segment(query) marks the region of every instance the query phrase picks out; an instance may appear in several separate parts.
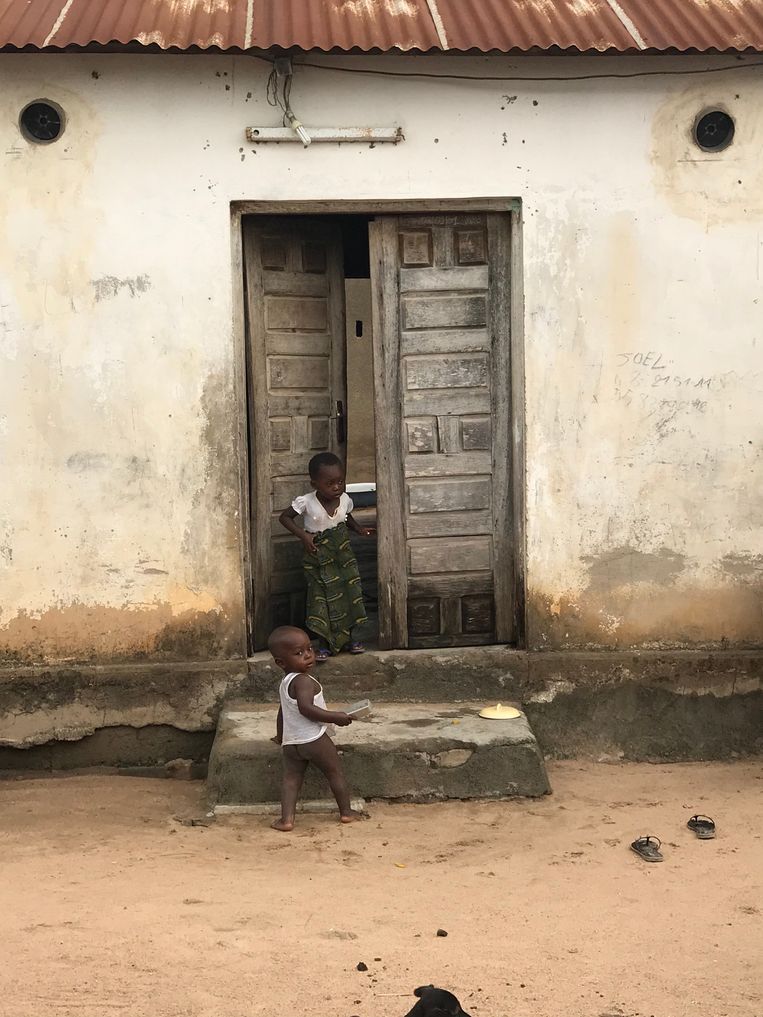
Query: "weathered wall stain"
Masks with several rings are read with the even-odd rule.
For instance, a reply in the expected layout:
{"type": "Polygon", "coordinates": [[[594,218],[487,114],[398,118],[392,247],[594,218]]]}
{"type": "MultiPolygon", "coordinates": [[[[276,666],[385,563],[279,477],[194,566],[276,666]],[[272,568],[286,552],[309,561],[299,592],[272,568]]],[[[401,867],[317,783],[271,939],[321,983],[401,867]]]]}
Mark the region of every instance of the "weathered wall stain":
{"type": "Polygon", "coordinates": [[[136,661],[148,659],[186,661],[200,661],[241,656],[242,650],[235,607],[231,612],[223,605],[203,610],[166,602],[147,605],[133,605],[122,608],[76,603],[53,607],[39,613],[23,611],[0,626],[0,664],[86,663],[136,661]]]}
{"type": "Polygon", "coordinates": [[[685,557],[665,547],[659,553],[648,553],[632,547],[624,546],[604,552],[595,557],[584,556],[582,560],[587,564],[591,589],[605,589],[637,583],[654,583],[662,585],[671,584],[685,567],[685,557]]]}
{"type": "Polygon", "coordinates": [[[146,274],[130,278],[119,278],[115,276],[107,276],[92,280],[92,285],[96,302],[116,297],[121,290],[126,291],[132,297],[147,292],[151,285],[151,280],[146,274]]]}
{"type": "Polygon", "coordinates": [[[653,119],[651,152],[654,185],[674,214],[694,220],[709,228],[725,224],[744,222],[763,213],[763,164],[759,157],[763,139],[763,114],[757,90],[743,73],[724,75],[723,80],[695,79],[690,86],[676,91],[663,102],[653,119]],[[717,152],[704,152],[693,142],[692,131],[696,116],[709,109],[721,109],[732,115],[736,125],[734,140],[727,149],[717,152]]]}
{"type": "Polygon", "coordinates": [[[724,556],[718,564],[719,569],[726,575],[740,581],[748,581],[763,584],[763,554],[754,554],[732,553],[724,556]]]}
{"type": "Polygon", "coordinates": [[[66,464],[69,469],[75,472],[86,472],[91,470],[107,469],[111,463],[111,457],[104,453],[90,452],[83,451],[71,454],[66,460],[66,464]]]}
{"type": "MultiPolygon", "coordinates": [[[[209,374],[200,398],[202,448],[191,469],[183,473],[183,494],[191,505],[181,545],[187,568],[194,578],[193,587],[178,585],[162,562],[142,556],[129,562],[117,556],[113,547],[107,560],[92,559],[89,565],[108,574],[123,592],[124,606],[79,602],[59,604],[40,610],[22,608],[11,619],[0,607],[0,663],[94,662],[157,659],[200,661],[244,656],[246,647],[240,565],[240,536],[236,412],[234,390],[225,372],[209,374]],[[141,575],[163,584],[144,602],[137,601],[141,575]],[[233,598],[223,602],[205,590],[221,587],[232,590],[233,598]],[[226,558],[219,555],[219,547],[227,549],[226,558]]],[[[107,475],[125,505],[132,497],[143,499],[142,482],[154,483],[151,459],[92,451],[77,451],[66,458],[67,469],[77,475],[107,475]]]]}
{"type": "MultiPolygon", "coordinates": [[[[222,567],[227,588],[243,594],[241,551],[242,523],[240,516],[240,477],[237,441],[238,405],[232,378],[233,368],[229,360],[226,369],[210,372],[204,380],[200,395],[201,437],[203,453],[196,462],[197,472],[186,477],[192,494],[192,503],[183,538],[182,549],[193,561],[194,574],[201,585],[219,581],[222,567]],[[226,558],[221,560],[218,550],[221,546],[226,549],[226,558]]],[[[243,614],[240,615],[243,645],[243,614]]]]}
{"type": "Polygon", "coordinates": [[[562,594],[551,593],[536,586],[530,589],[528,600],[528,623],[530,647],[534,649],[577,649],[641,647],[648,649],[679,649],[688,646],[721,649],[731,646],[756,648],[763,644],[763,583],[744,585],[737,583],[712,588],[682,585],[677,577],[667,586],[647,581],[608,586],[604,585],[562,594]]]}
{"type": "Polygon", "coordinates": [[[38,77],[34,90],[49,87],[67,113],[67,129],[60,142],[44,147],[24,141],[16,125],[19,110],[32,96],[19,77],[1,91],[0,108],[3,124],[2,141],[6,156],[3,162],[3,187],[0,196],[0,263],[0,278],[5,288],[5,327],[0,335],[7,340],[9,330],[15,332],[23,325],[42,330],[48,317],[67,319],[87,285],[87,268],[96,235],[93,201],[88,189],[92,176],[101,122],[98,113],[82,93],[63,83],[41,82],[38,77]],[[77,229],[70,232],[69,223],[74,209],[77,213],[77,229]]]}

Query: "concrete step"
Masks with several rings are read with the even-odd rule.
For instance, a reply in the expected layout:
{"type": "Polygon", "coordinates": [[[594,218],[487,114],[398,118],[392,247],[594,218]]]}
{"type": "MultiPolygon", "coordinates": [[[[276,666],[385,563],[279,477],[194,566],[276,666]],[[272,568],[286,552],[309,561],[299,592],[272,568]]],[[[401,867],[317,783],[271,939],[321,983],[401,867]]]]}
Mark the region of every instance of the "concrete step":
{"type": "MultiPolygon", "coordinates": [[[[421,702],[438,703],[458,701],[473,702],[481,700],[487,702],[523,700],[530,689],[528,678],[528,653],[503,645],[394,650],[375,650],[369,644],[369,651],[362,655],[341,654],[318,666],[317,677],[336,701],[369,698],[374,702],[421,702]]],[[[277,702],[282,673],[268,652],[259,652],[248,659],[248,675],[238,694],[239,698],[262,702],[277,702]]],[[[559,678],[560,664],[558,657],[552,662],[551,677],[559,678]]]]}
{"type": "MultiPolygon", "coordinates": [[[[373,703],[371,717],[335,731],[334,738],[340,750],[352,794],[367,799],[387,799],[416,802],[449,799],[473,799],[518,796],[538,797],[551,792],[542,755],[525,716],[508,721],[490,721],[477,716],[483,704],[373,703]]],[[[231,702],[222,710],[209,762],[208,787],[211,805],[238,806],[279,801],[281,769],[280,750],[271,740],[275,732],[276,706],[250,702],[231,702]]],[[[325,799],[329,793],[324,778],[310,767],[301,796],[305,799],[325,799]]]]}

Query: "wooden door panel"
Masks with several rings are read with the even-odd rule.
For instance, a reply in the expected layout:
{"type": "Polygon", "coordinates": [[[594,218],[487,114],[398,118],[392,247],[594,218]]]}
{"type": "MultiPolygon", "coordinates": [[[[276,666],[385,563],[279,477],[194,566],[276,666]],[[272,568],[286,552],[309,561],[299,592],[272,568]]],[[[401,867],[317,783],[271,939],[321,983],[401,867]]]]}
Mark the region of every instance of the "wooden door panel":
{"type": "Polygon", "coordinates": [[[300,272],[278,270],[278,271],[263,271],[263,285],[268,296],[266,300],[271,301],[275,295],[285,295],[292,298],[308,296],[323,297],[325,293],[325,274],[307,274],[300,272]]]}
{"type": "MultiPolygon", "coordinates": [[[[490,454],[483,451],[463,452],[451,452],[440,437],[439,448],[446,455],[428,456],[407,455],[405,459],[405,476],[412,478],[466,476],[474,474],[489,474],[492,464],[490,454]]],[[[457,419],[450,416],[449,422],[457,419]]]]}
{"type": "Polygon", "coordinates": [[[489,415],[491,411],[491,393],[485,386],[482,390],[471,390],[458,388],[423,391],[409,390],[405,392],[403,400],[406,419],[410,415],[417,416],[432,413],[438,416],[458,415],[459,417],[478,414],[489,415]]]}
{"type": "Polygon", "coordinates": [[[310,457],[321,450],[340,453],[334,419],[338,399],[344,401],[343,306],[342,249],[338,227],[312,219],[256,219],[245,224],[245,252],[253,414],[252,442],[254,465],[252,500],[254,519],[255,646],[262,648],[271,629],[278,624],[304,624],[304,586],[301,544],[278,524],[277,516],[298,495],[310,489],[307,467],[310,457]]]}
{"type": "Polygon", "coordinates": [[[492,596],[493,588],[493,578],[487,573],[474,573],[462,575],[432,576],[423,575],[408,578],[408,591],[412,599],[419,598],[433,597],[439,595],[446,597],[454,596],[481,595],[492,596]]]}
{"type": "Polygon", "coordinates": [[[487,290],[489,278],[487,265],[478,267],[433,269],[429,267],[421,269],[403,268],[400,272],[400,288],[402,294],[412,290],[439,291],[451,291],[461,289],[487,290]]]}
{"type": "Polygon", "coordinates": [[[461,575],[465,573],[488,571],[492,569],[492,543],[489,535],[466,537],[461,535],[452,537],[441,537],[430,539],[408,539],[409,574],[413,576],[425,574],[439,574],[446,575],[454,573],[461,575]]]}
{"type": "Polygon", "coordinates": [[[468,330],[454,329],[452,330],[429,330],[418,332],[411,332],[403,331],[401,339],[401,355],[405,356],[413,354],[425,354],[436,348],[443,354],[456,352],[461,353],[469,351],[490,351],[490,337],[487,329],[478,329],[468,330]]]}
{"type": "Polygon", "coordinates": [[[331,356],[331,339],[330,335],[277,332],[269,332],[266,337],[267,349],[267,355],[280,354],[288,356],[331,356]]]}
{"type": "MultiPolygon", "coordinates": [[[[404,451],[409,453],[432,452],[439,451],[452,456],[462,451],[489,451],[491,447],[491,424],[490,417],[486,415],[462,415],[429,416],[420,418],[408,416],[405,421],[407,447],[404,451]]],[[[418,456],[406,456],[406,472],[416,472],[423,476],[426,472],[424,465],[427,460],[418,456]],[[414,464],[418,462],[419,466],[414,468],[414,464]]],[[[472,457],[462,456],[462,465],[467,465],[472,457]]]]}
{"type": "Polygon", "coordinates": [[[408,486],[408,511],[410,516],[419,513],[444,512],[470,512],[475,510],[491,508],[492,485],[489,477],[461,478],[444,475],[440,478],[412,479],[408,486]]]}
{"type": "Polygon", "coordinates": [[[389,619],[380,616],[383,645],[424,646],[467,645],[512,639],[511,554],[507,457],[509,453],[508,220],[500,215],[439,215],[386,217],[373,225],[372,239],[377,325],[376,355],[377,418],[390,421],[389,487],[400,490],[400,505],[385,497],[381,480],[378,493],[380,532],[393,528],[387,546],[393,561],[387,566],[380,557],[380,582],[405,599],[405,614],[392,610],[393,595],[388,596],[389,619]]]}
{"type": "Polygon", "coordinates": [[[408,391],[470,388],[487,388],[489,381],[489,362],[487,353],[478,352],[459,355],[453,354],[445,354],[441,351],[425,356],[408,356],[405,360],[405,383],[408,391]]]}
{"type": "Polygon", "coordinates": [[[489,509],[482,511],[469,511],[441,512],[411,515],[407,522],[407,535],[409,539],[420,537],[428,537],[491,534],[492,530],[492,515],[489,509]]]}

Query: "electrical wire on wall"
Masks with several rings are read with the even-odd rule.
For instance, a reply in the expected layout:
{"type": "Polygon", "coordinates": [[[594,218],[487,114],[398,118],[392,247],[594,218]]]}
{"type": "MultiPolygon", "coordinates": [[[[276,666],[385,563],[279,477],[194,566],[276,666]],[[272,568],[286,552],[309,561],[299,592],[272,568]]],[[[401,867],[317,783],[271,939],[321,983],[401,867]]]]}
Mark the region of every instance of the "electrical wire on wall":
{"type": "Polygon", "coordinates": [[[268,78],[266,89],[267,100],[269,104],[275,108],[281,108],[283,116],[282,120],[283,126],[290,127],[299,137],[305,147],[311,145],[311,138],[292,110],[290,102],[290,98],[293,80],[293,76],[291,60],[287,58],[277,58],[273,64],[273,68],[268,78]]]}
{"type": "MultiPolygon", "coordinates": [[[[403,78],[415,78],[483,82],[560,82],[617,79],[632,79],[665,76],[690,76],[715,74],[763,67],[763,61],[746,61],[714,67],[693,68],[695,67],[615,72],[599,72],[570,75],[533,75],[509,74],[497,76],[489,75],[425,72],[405,70],[386,70],[368,67],[357,67],[318,63],[300,59],[295,66],[348,74],[403,78]]],[[[250,54],[256,58],[272,64],[273,59],[257,54],[250,54]]]]}

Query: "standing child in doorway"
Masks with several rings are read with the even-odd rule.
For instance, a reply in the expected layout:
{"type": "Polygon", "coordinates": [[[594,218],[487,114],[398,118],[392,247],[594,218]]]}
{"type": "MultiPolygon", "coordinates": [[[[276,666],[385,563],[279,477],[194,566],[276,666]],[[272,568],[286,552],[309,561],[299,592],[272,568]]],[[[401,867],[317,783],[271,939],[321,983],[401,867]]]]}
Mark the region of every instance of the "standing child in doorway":
{"type": "Polygon", "coordinates": [[[281,817],[271,825],[281,833],[293,830],[297,801],[307,767],[311,763],[319,768],[328,780],[338,806],[342,823],[351,823],[366,816],[351,808],[349,791],[336,747],[327,732],[327,725],[348,726],[353,720],[346,712],[327,711],[322,687],[309,672],[316,658],[308,634],[299,628],[282,625],[271,634],[268,645],[275,662],[285,672],[279,690],[280,703],[275,741],[282,746],[283,767],[281,817]]]}
{"type": "Polygon", "coordinates": [[[279,518],[283,526],[301,540],[305,549],[303,564],[307,585],[307,627],[318,640],[317,662],[321,663],[347,646],[350,652],[357,654],[366,652],[359,635],[367,621],[357,563],[350,545],[348,529],[366,537],[375,535],[376,529],[360,526],[352,517],[353,503],[345,490],[345,468],[336,455],[327,452],[318,454],[310,460],[308,469],[313,491],[295,498],[291,507],[284,510],[279,518]],[[299,515],[303,521],[303,529],[296,525],[295,520],[299,515]]]}

